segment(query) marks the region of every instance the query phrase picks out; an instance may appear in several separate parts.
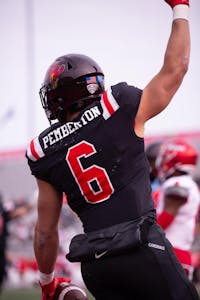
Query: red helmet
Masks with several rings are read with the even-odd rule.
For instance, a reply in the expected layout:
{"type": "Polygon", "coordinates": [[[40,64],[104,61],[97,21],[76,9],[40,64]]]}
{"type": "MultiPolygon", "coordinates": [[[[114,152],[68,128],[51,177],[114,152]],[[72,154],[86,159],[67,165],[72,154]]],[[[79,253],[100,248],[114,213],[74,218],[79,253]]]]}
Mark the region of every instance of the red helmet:
{"type": "Polygon", "coordinates": [[[102,70],[98,64],[94,60],[87,56],[79,54],[69,54],[58,57],[48,69],[42,86],[39,93],[43,107],[50,122],[55,119],[57,119],[62,122],[65,122],[66,111],[70,109],[73,111],[78,111],[88,105],[93,101],[100,99],[101,95],[104,91],[104,75],[102,70]]]}
{"type": "Polygon", "coordinates": [[[185,173],[189,173],[189,174],[193,172],[197,163],[198,157],[198,153],[196,149],[190,144],[184,141],[180,140],[175,140],[175,141],[164,143],[161,147],[160,152],[156,160],[156,166],[158,170],[158,177],[162,180],[169,177],[170,176],[177,170],[185,173]]]}

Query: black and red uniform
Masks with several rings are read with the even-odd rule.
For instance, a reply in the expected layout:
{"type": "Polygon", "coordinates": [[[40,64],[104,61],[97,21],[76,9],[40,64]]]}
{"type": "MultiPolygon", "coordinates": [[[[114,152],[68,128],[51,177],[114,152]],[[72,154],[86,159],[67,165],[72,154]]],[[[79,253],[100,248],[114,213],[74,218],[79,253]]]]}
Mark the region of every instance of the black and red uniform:
{"type": "MultiPolygon", "coordinates": [[[[151,195],[151,188],[149,176],[149,167],[144,148],[144,139],[137,136],[134,131],[135,119],[142,94],[141,90],[125,83],[120,83],[108,89],[102,96],[101,101],[94,102],[80,113],[77,119],[64,124],[58,122],[43,132],[31,142],[27,150],[27,158],[33,175],[37,178],[48,182],[67,195],[68,202],[72,210],[76,212],[82,222],[85,233],[91,232],[117,224],[133,220],[148,215],[155,220],[155,210],[151,195]]],[[[170,299],[184,300],[199,299],[195,291],[190,287],[187,278],[177,261],[170,245],[159,226],[154,223],[149,230],[147,242],[137,249],[114,256],[103,256],[93,261],[85,262],[81,265],[83,278],[86,284],[98,300],[147,299],[161,300],[170,299]],[[174,273],[174,265],[176,265],[176,270],[174,273]],[[157,288],[155,293],[155,283],[157,288]]]]}

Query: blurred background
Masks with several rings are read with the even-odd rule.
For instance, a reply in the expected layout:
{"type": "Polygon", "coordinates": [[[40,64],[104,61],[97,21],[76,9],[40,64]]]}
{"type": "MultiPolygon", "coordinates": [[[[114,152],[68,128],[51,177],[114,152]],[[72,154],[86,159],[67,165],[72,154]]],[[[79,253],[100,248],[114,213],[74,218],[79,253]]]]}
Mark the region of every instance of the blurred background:
{"type": "MultiPolygon", "coordinates": [[[[79,53],[89,55],[97,61],[104,71],[107,87],[120,81],[124,81],[143,89],[159,70],[162,64],[165,50],[171,27],[172,13],[170,7],[162,0],[147,1],[125,0],[100,0],[73,0],[42,0],[0,0],[0,30],[1,50],[0,63],[1,67],[0,78],[1,86],[0,111],[0,191],[3,202],[13,209],[27,203],[32,203],[33,207],[27,214],[10,222],[8,226],[8,245],[9,271],[16,272],[15,277],[10,274],[5,285],[7,289],[15,287],[27,287],[34,286],[35,274],[32,247],[32,230],[36,213],[35,206],[36,189],[35,182],[30,173],[24,156],[27,145],[31,139],[37,135],[49,125],[41,105],[38,93],[49,65],[60,55],[71,53],[79,53]]],[[[165,111],[147,123],[146,128],[146,142],[179,136],[191,142],[200,149],[200,120],[199,116],[200,106],[198,86],[199,80],[200,61],[199,57],[200,49],[200,0],[191,0],[190,19],[190,25],[192,45],[190,67],[182,85],[165,111]]],[[[80,230],[79,220],[66,208],[60,226],[63,231],[63,248],[61,254],[66,251],[69,239],[75,232],[80,230]],[[63,228],[66,224],[71,228],[67,233],[63,228]]],[[[64,267],[63,272],[72,272],[76,281],[82,284],[78,268],[64,267]]]]}

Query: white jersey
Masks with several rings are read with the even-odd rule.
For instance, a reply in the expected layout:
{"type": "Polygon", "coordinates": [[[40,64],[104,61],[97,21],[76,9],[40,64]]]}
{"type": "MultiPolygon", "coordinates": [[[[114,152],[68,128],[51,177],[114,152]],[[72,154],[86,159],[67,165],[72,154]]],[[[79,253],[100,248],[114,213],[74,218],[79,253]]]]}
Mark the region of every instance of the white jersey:
{"type": "Polygon", "coordinates": [[[200,193],[197,185],[192,178],[188,175],[184,175],[182,176],[172,177],[166,180],[161,187],[161,191],[160,198],[157,209],[158,216],[163,210],[164,204],[164,198],[163,196],[166,189],[170,187],[177,186],[177,185],[184,188],[188,190],[188,197],[186,203],[179,208],[178,212],[173,221],[165,230],[166,236],[174,247],[180,249],[188,251],[190,250],[194,239],[194,235],[197,215],[199,210],[200,200],[200,193]]]}

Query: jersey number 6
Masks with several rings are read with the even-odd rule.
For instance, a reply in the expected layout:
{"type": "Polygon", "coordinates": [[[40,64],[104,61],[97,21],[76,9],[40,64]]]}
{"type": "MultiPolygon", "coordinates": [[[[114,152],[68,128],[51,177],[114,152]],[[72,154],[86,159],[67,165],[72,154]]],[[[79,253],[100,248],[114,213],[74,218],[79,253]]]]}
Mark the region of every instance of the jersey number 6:
{"type": "Polygon", "coordinates": [[[107,173],[105,169],[95,164],[94,164],[89,167],[84,169],[81,163],[80,159],[86,159],[90,156],[95,154],[96,150],[93,145],[85,141],[83,141],[71,147],[68,150],[66,157],[67,162],[76,181],[79,187],[82,194],[87,202],[94,204],[106,200],[110,197],[114,190],[107,173]]]}

